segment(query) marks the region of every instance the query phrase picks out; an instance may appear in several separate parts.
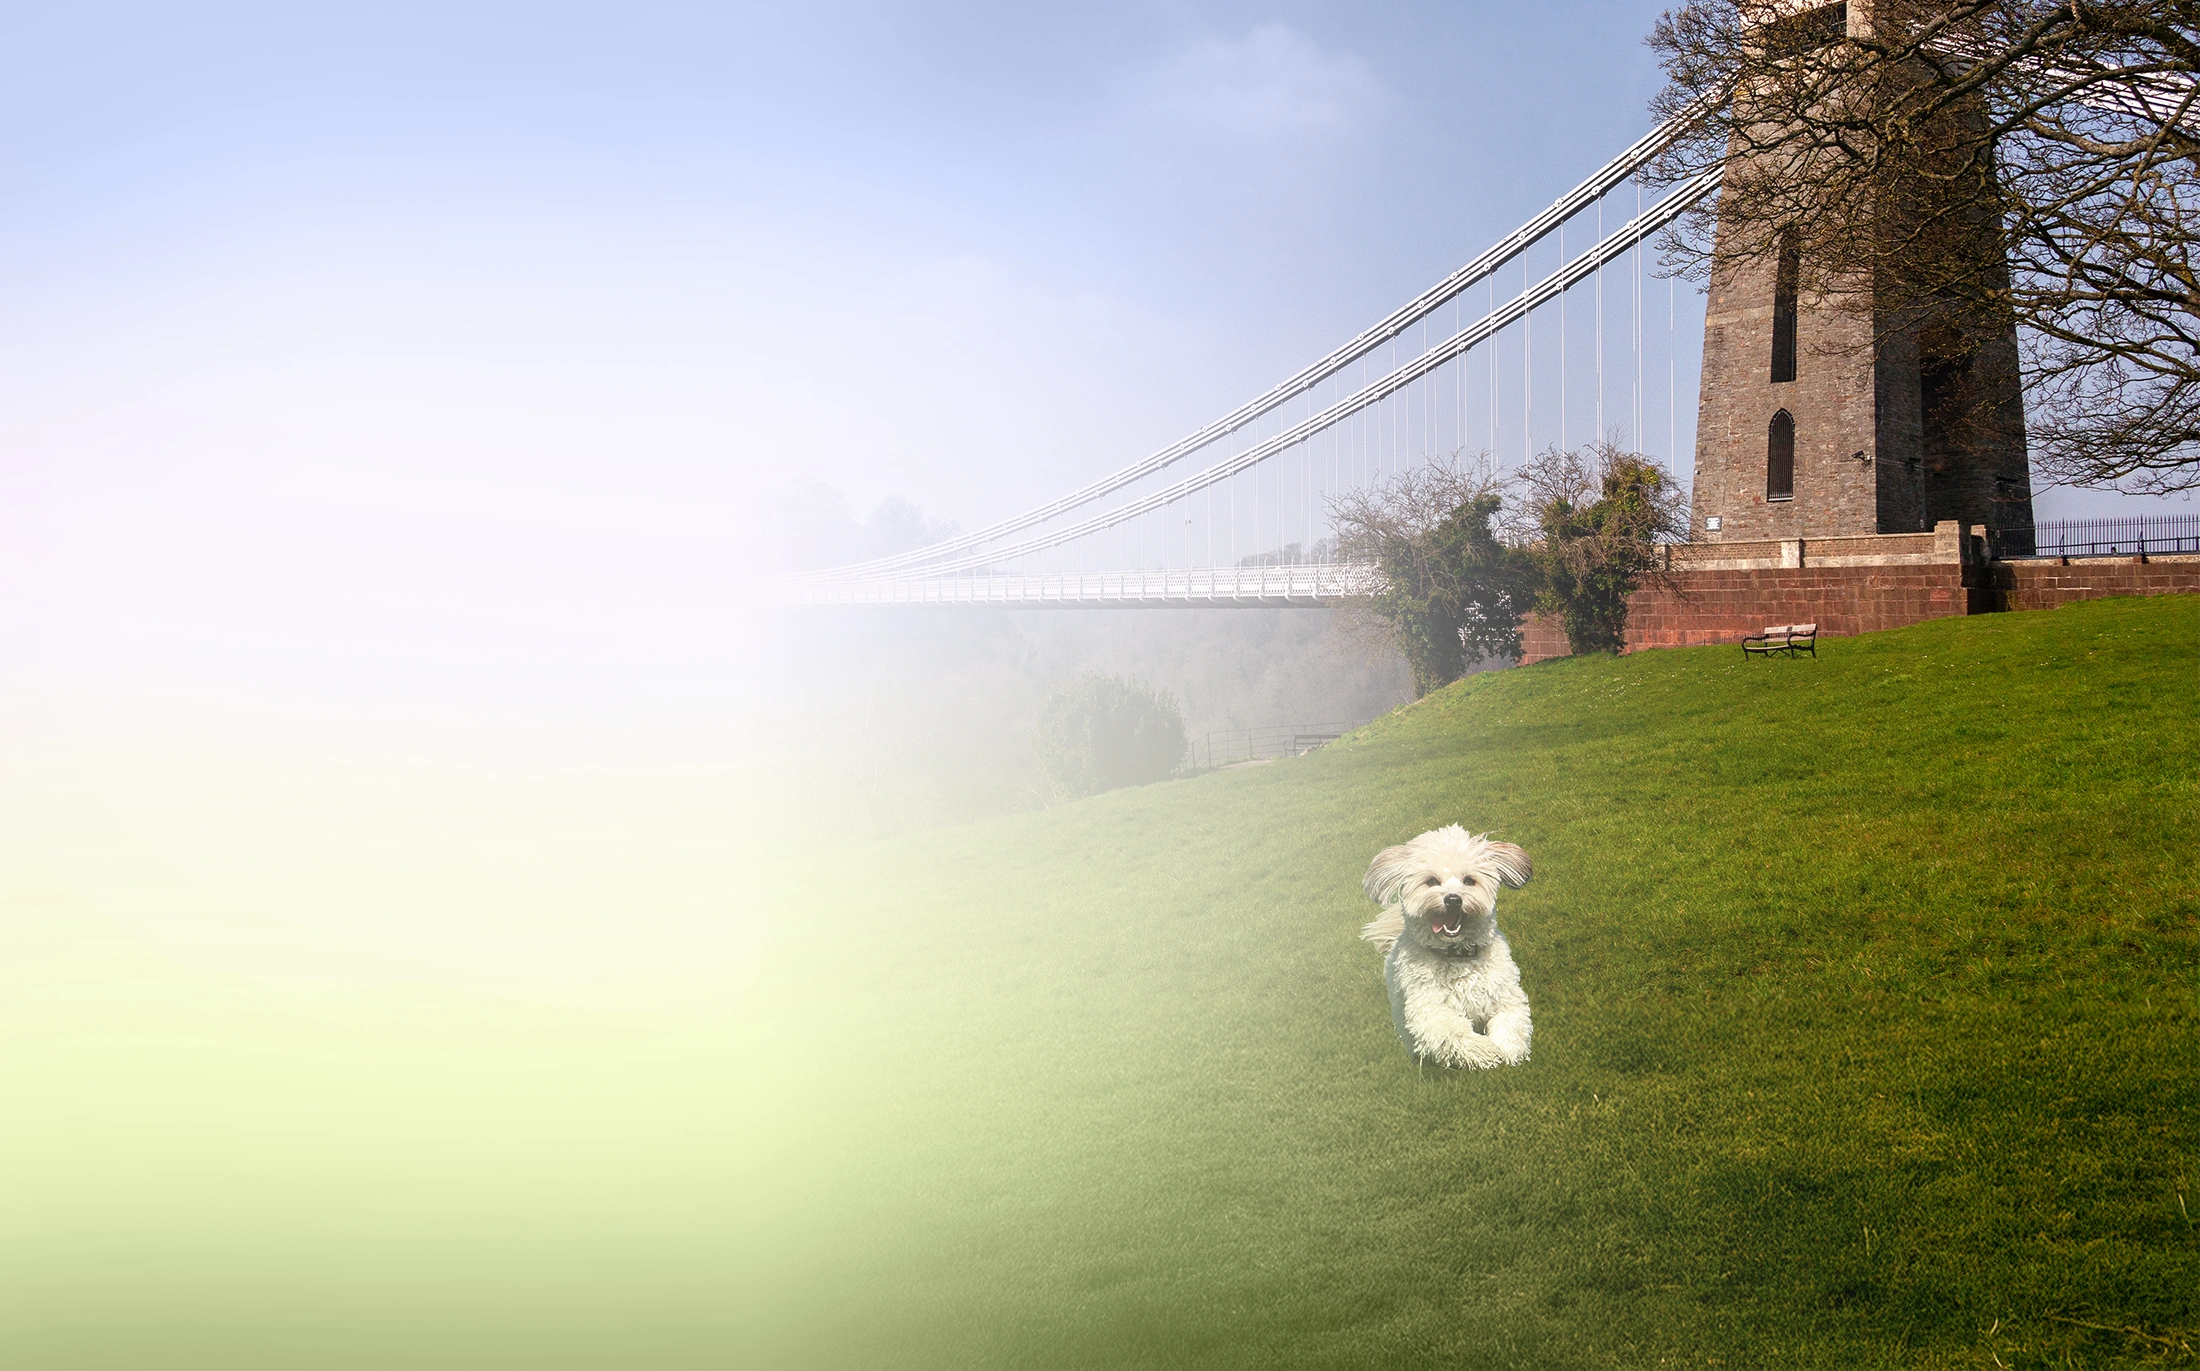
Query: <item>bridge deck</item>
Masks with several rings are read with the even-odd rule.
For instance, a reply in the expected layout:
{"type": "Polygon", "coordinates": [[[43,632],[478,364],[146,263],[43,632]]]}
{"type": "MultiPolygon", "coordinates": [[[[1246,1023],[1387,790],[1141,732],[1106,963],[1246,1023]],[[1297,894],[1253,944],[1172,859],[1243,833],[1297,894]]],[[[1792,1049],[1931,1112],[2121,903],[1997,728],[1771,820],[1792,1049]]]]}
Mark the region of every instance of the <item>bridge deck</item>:
{"type": "Polygon", "coordinates": [[[909,606],[1088,607],[1323,608],[1345,599],[1364,597],[1377,580],[1376,568],[1356,563],[1280,566],[1162,569],[1114,572],[847,579],[783,585],[779,597],[783,603],[808,606],[909,606]]]}

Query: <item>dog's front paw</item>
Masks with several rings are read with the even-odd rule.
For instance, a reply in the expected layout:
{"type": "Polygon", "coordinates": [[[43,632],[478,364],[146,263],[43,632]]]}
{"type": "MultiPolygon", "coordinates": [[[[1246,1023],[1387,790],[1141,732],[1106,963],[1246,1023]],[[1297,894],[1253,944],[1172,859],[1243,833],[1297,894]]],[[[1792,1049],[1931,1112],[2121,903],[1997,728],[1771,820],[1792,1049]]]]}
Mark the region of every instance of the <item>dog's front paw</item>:
{"type": "Polygon", "coordinates": [[[1459,1069],[1484,1069],[1508,1064],[1502,1049],[1488,1037],[1470,1030],[1445,1036],[1423,1043],[1423,1058],[1444,1066],[1459,1069]]]}

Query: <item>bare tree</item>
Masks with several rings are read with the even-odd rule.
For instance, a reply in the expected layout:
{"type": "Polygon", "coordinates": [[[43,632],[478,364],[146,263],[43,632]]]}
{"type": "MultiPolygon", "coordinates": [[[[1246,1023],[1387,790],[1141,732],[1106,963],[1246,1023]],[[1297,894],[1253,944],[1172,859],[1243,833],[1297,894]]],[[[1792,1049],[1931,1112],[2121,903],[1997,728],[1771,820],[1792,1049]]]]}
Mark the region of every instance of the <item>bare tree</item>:
{"type": "Polygon", "coordinates": [[[1669,77],[1653,108],[1687,130],[1653,169],[1665,182],[1724,167],[1719,203],[1686,216],[1664,242],[1669,265],[1698,276],[1772,260],[1785,251],[1801,263],[1800,289],[1875,318],[1875,328],[1941,328],[1950,344],[2018,332],[2034,464],[2049,481],[2156,493],[2200,487],[2200,297],[2191,249],[2200,212],[2200,0],[1854,0],[1846,6],[1779,0],[1692,0],[1661,17],[1649,39],[1669,77]]]}

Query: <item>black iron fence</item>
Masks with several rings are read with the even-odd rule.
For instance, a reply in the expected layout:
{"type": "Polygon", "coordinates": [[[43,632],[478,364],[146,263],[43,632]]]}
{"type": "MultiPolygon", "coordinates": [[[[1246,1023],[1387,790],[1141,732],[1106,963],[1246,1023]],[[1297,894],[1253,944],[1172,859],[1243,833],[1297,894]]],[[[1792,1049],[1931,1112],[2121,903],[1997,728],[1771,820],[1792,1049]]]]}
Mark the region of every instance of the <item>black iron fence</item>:
{"type": "MultiPolygon", "coordinates": [[[[2184,515],[2041,521],[2032,532],[2036,556],[2105,556],[2147,553],[2200,552],[2200,515],[2184,515]]],[[[2002,536],[2005,543],[2021,543],[2012,530],[2002,536]]]]}
{"type": "Polygon", "coordinates": [[[1281,725],[1258,728],[1211,731],[1192,743],[1192,762],[1194,770],[1209,770],[1238,763],[1303,755],[1334,740],[1359,725],[1339,722],[1281,725]]]}

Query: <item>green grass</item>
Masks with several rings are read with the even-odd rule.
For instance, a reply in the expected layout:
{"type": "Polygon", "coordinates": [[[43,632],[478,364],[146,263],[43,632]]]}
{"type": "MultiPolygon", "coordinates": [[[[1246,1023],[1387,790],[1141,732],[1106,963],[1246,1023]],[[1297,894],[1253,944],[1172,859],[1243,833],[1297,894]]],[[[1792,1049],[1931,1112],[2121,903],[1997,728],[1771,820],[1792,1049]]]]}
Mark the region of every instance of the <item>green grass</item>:
{"type": "Polygon", "coordinates": [[[737,1014],[703,1022],[411,1000],[316,1009],[158,978],[109,990],[100,1010],[11,1011],[38,1046],[0,1079],[0,1108],[58,1122],[0,1145],[1,1330],[42,1365],[217,1365],[1782,1366],[2191,1364],[2200,1322],[2195,745],[2200,729],[2200,599],[2175,597],[1936,623],[1822,645],[1818,661],[1744,661],[1732,647],[1566,662],[1472,678],[1307,759],[1108,795],[1043,813],[790,859],[781,939],[737,1014]],[[1478,1074],[1418,1070],[1394,1038],[1356,881],[1377,847],[1451,820],[1499,831],[1534,855],[1536,881],[1499,902],[1537,1021],[1530,1064],[1478,1074]]]}

